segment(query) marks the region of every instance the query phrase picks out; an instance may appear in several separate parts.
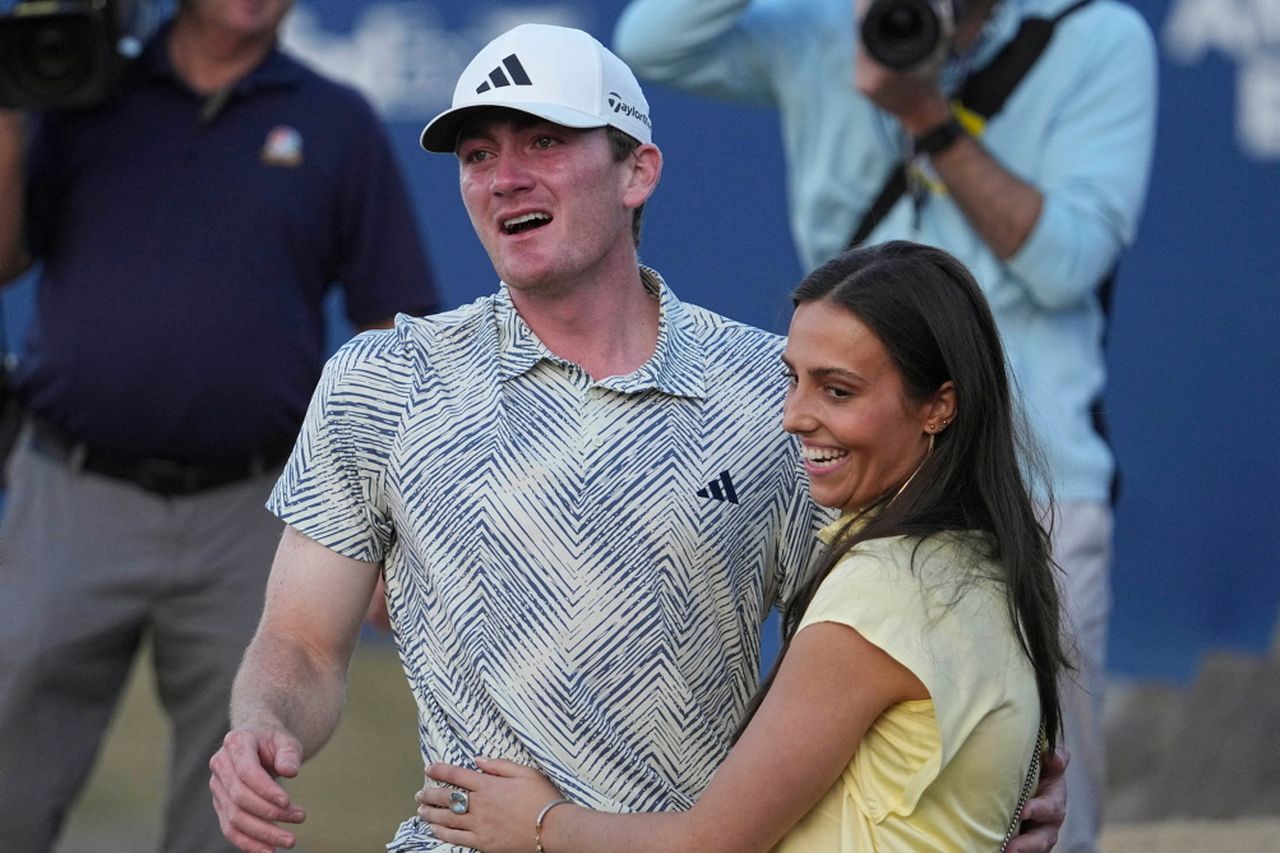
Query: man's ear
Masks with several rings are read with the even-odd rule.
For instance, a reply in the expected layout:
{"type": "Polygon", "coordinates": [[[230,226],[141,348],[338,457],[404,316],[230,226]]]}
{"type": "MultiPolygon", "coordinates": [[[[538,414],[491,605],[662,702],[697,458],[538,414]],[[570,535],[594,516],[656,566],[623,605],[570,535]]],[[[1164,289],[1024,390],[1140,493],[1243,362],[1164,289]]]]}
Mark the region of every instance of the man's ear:
{"type": "Polygon", "coordinates": [[[629,166],[627,183],[624,196],[624,202],[633,209],[644,204],[656,188],[661,175],[663,162],[661,151],[655,145],[647,143],[639,146],[631,153],[625,162],[629,166]]]}

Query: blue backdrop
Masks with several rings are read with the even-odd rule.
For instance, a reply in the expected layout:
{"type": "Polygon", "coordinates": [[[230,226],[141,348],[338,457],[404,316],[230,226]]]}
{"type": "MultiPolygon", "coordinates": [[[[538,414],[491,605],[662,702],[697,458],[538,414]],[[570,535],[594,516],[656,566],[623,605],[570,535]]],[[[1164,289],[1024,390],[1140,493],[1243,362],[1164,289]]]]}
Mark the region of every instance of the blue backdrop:
{"type": "MultiPolygon", "coordinates": [[[[1160,39],[1162,60],[1159,137],[1148,207],[1137,245],[1122,259],[1111,333],[1109,411],[1125,481],[1117,515],[1111,666],[1119,674],[1187,679],[1202,652],[1214,646],[1257,651],[1268,646],[1280,603],[1280,524],[1276,438],[1280,417],[1275,371],[1280,362],[1277,226],[1280,213],[1280,0],[1134,0],[1160,39]]],[[[301,0],[289,23],[285,43],[319,67],[362,88],[385,117],[412,186],[420,223],[450,306],[492,290],[496,280],[460,206],[453,158],[422,153],[415,140],[423,122],[447,105],[457,73],[484,41],[517,22],[536,20],[581,26],[607,42],[623,2],[471,2],[301,0]]],[[[666,165],[662,184],[647,210],[642,258],[662,271],[684,299],[782,333],[789,315],[785,294],[802,274],[787,227],[777,121],[772,111],[732,106],[686,96],[652,84],[646,87],[666,165]]],[[[29,315],[30,286],[8,295],[10,335],[20,332],[29,315]]]]}

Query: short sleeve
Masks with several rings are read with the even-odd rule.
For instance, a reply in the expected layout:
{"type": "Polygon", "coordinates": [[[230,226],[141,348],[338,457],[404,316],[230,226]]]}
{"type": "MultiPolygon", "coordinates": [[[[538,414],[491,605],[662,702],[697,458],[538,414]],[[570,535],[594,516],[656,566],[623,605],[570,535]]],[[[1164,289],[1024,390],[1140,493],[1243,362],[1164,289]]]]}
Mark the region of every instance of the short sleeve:
{"type": "Polygon", "coordinates": [[[927,685],[938,662],[932,658],[926,638],[931,620],[920,579],[911,572],[910,565],[876,541],[860,545],[837,565],[820,586],[801,620],[800,628],[819,622],[834,622],[851,627],[909,669],[927,685]]]}
{"type": "Polygon", "coordinates": [[[1027,664],[1021,659],[999,586],[974,563],[971,549],[948,537],[940,541],[893,538],[861,542],[826,577],[801,621],[800,628],[819,622],[833,622],[849,626],[915,674],[931,694],[932,714],[922,715],[907,702],[893,718],[896,725],[926,724],[937,727],[934,751],[916,756],[916,766],[899,777],[904,781],[894,806],[909,811],[923,792],[992,710],[1008,704],[1011,673],[1019,684],[1026,680],[1027,664]]]}
{"type": "Polygon", "coordinates": [[[349,558],[380,563],[394,537],[387,497],[388,460],[399,432],[411,375],[400,328],[362,333],[343,346],[327,363],[312,399],[294,450],[266,505],[281,519],[315,541],[349,558]]]}

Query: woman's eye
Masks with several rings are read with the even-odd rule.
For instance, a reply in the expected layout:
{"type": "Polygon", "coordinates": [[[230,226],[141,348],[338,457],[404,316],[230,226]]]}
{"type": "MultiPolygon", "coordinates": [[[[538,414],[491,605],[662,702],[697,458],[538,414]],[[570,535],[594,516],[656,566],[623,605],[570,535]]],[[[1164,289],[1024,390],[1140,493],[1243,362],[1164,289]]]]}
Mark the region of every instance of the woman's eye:
{"type": "Polygon", "coordinates": [[[783,376],[789,385],[794,385],[797,383],[798,379],[797,375],[792,371],[788,369],[783,369],[783,376]]]}
{"type": "Polygon", "coordinates": [[[839,399],[846,399],[853,396],[851,392],[844,388],[836,386],[826,386],[825,389],[828,394],[834,398],[839,399]]]}

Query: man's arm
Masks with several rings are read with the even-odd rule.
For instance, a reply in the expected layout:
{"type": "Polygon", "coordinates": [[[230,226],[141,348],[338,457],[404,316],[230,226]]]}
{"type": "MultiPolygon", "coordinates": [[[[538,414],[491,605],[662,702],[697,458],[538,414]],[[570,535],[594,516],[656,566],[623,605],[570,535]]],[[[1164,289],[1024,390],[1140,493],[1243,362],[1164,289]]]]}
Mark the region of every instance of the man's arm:
{"type": "Polygon", "coordinates": [[[769,62],[760,52],[760,44],[753,39],[745,20],[751,0],[632,0],[620,15],[613,36],[613,49],[640,77],[668,84],[683,90],[709,96],[766,104],[774,101],[769,62]]]}
{"type": "MultiPolygon", "coordinates": [[[[999,259],[1006,260],[1021,247],[1038,221],[1043,202],[1040,190],[1010,172],[988,152],[978,140],[963,134],[945,150],[931,157],[933,167],[973,228],[999,259]]],[[[932,79],[890,70],[872,60],[859,44],[856,49],[855,80],[858,91],[895,117],[909,136],[918,137],[950,120],[952,116],[948,101],[932,79]]]]}
{"type": "Polygon", "coordinates": [[[231,700],[231,731],[210,761],[212,798],[224,836],[242,850],[251,851],[294,846],[295,835],[277,826],[277,822],[301,823],[306,815],[274,778],[296,776],[302,762],[317,752],[336,729],[341,712],[349,663],[378,573],[376,565],[344,557],[310,539],[292,527],[286,528],[273,563],[262,618],[235,680],[231,700]]]}
{"type": "MultiPolygon", "coordinates": [[[[1051,130],[1039,141],[1041,165],[1030,182],[1011,171],[975,139],[962,136],[954,144],[930,158],[934,169],[974,230],[998,258],[1003,259],[1034,301],[1049,310],[1076,303],[1092,292],[1110,270],[1123,247],[1133,239],[1144,200],[1154,142],[1156,99],[1156,57],[1150,30],[1135,12],[1108,7],[1082,10],[1060,26],[1087,26],[1062,53],[1048,52],[1039,62],[1059,62],[1059,78],[1071,81],[1070,95],[1056,107],[1051,130]],[[1086,25],[1084,15],[1108,15],[1107,19],[1086,25]]],[[[949,105],[933,79],[887,70],[865,56],[860,44],[855,44],[855,84],[860,93],[897,118],[905,133],[918,137],[949,119],[949,105]]]]}
{"type": "Polygon", "coordinates": [[[0,284],[9,282],[28,269],[32,262],[25,241],[25,166],[26,124],[25,115],[19,111],[0,109],[0,284]]]}

